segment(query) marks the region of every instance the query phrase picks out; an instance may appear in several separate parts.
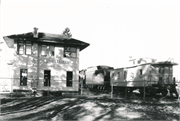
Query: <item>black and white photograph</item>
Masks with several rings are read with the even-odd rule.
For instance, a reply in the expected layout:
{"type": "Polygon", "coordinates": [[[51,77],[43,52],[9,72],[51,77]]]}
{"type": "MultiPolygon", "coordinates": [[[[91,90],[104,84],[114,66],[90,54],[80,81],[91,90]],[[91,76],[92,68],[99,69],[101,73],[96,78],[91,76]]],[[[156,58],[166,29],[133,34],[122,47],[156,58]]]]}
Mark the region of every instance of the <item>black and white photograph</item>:
{"type": "Polygon", "coordinates": [[[170,121],[180,121],[180,20],[180,0],[0,0],[0,120],[3,121],[102,121],[170,121]]]}

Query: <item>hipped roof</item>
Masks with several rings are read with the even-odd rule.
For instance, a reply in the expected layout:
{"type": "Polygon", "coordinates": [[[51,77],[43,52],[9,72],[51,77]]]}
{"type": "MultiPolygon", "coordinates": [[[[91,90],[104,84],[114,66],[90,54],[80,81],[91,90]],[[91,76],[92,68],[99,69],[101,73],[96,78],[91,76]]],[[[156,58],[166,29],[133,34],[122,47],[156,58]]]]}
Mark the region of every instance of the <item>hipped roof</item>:
{"type": "Polygon", "coordinates": [[[14,35],[6,36],[3,37],[5,41],[9,48],[10,47],[12,46],[12,42],[11,41],[17,40],[28,41],[41,42],[54,44],[66,46],[79,47],[80,49],[80,51],[84,49],[90,45],[90,44],[73,38],[67,37],[63,35],[57,34],[53,34],[40,32],[39,31],[38,36],[37,38],[33,37],[33,33],[31,32],[27,33],[14,35]]]}

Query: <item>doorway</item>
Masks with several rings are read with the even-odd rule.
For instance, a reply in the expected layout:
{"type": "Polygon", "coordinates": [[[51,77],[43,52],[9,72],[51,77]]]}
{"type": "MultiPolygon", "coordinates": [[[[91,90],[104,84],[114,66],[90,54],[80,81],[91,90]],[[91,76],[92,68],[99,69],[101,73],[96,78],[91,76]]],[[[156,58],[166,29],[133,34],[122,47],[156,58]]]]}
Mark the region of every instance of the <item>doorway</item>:
{"type": "Polygon", "coordinates": [[[51,78],[51,71],[49,70],[44,70],[44,86],[50,86],[51,84],[51,80],[50,82],[51,78]]]}

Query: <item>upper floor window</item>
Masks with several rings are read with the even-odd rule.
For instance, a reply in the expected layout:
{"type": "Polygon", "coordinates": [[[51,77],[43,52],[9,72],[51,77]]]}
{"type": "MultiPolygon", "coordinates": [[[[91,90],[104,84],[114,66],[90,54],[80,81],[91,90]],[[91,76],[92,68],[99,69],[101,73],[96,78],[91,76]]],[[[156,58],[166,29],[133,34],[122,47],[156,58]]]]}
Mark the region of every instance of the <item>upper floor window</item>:
{"type": "Polygon", "coordinates": [[[20,55],[24,54],[24,42],[23,41],[19,41],[17,45],[18,45],[17,50],[18,48],[17,52],[18,50],[18,54],[22,54],[20,55]]]}
{"type": "Polygon", "coordinates": [[[23,42],[25,41],[18,41],[17,46],[17,53],[21,55],[26,54],[26,55],[30,55],[32,51],[32,43],[29,41],[23,42]]]}
{"type": "Polygon", "coordinates": [[[41,56],[49,56],[47,55],[51,56],[54,56],[54,48],[56,48],[52,45],[42,45],[41,54],[41,56]]]}
{"type": "Polygon", "coordinates": [[[47,53],[48,49],[48,46],[46,45],[42,45],[41,54],[41,56],[47,56],[47,55],[48,51],[47,53]]]}
{"type": "Polygon", "coordinates": [[[64,47],[64,57],[70,57],[74,58],[77,57],[77,48],[73,47],[64,47]]]}
{"type": "Polygon", "coordinates": [[[25,45],[26,49],[26,55],[31,55],[32,49],[32,43],[28,41],[26,43],[26,47],[25,45]]]}
{"type": "Polygon", "coordinates": [[[49,47],[49,54],[50,56],[54,56],[54,49],[55,47],[51,45],[49,47]]]}

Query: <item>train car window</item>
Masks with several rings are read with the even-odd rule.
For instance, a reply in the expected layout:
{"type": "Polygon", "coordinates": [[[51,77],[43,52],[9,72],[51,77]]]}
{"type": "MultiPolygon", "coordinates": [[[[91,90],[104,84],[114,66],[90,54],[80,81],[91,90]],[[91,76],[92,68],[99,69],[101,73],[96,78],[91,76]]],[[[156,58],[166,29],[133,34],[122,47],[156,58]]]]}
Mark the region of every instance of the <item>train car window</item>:
{"type": "Polygon", "coordinates": [[[131,72],[130,77],[133,78],[134,78],[134,74],[135,73],[131,72]]]}
{"type": "Polygon", "coordinates": [[[118,78],[120,78],[121,73],[119,71],[118,74],[118,78]]]}
{"type": "Polygon", "coordinates": [[[112,72],[111,74],[111,78],[114,79],[115,74],[114,73],[116,72],[112,72]]]}
{"type": "Polygon", "coordinates": [[[140,75],[142,75],[142,71],[143,72],[141,68],[139,71],[140,75]]]}
{"type": "Polygon", "coordinates": [[[159,73],[162,74],[164,73],[164,67],[160,67],[159,69],[159,73]]]}
{"type": "Polygon", "coordinates": [[[126,79],[127,73],[127,71],[124,71],[124,79],[126,79]]]}
{"type": "Polygon", "coordinates": [[[173,72],[172,67],[173,66],[169,67],[170,74],[174,73],[173,72]]]}

